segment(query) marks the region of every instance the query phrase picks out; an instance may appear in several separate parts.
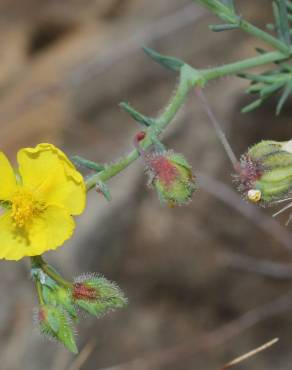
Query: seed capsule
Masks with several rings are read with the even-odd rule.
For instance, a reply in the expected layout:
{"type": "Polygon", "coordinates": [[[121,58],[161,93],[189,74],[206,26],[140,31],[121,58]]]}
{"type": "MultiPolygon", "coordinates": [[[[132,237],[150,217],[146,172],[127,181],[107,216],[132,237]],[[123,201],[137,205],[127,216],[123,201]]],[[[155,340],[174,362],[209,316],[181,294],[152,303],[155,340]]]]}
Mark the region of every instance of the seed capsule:
{"type": "Polygon", "coordinates": [[[239,188],[244,194],[247,199],[253,202],[265,205],[269,205],[276,201],[283,200],[291,196],[292,188],[292,154],[291,141],[287,142],[267,141],[263,141],[249,148],[248,152],[241,157],[237,178],[239,184],[239,188]]]}

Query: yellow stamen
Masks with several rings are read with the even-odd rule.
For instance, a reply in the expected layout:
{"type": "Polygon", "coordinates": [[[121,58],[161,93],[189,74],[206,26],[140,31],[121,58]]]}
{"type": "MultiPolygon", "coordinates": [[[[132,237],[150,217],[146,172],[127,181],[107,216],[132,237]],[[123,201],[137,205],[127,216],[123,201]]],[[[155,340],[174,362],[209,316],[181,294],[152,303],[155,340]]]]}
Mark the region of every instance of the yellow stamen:
{"type": "Polygon", "coordinates": [[[250,201],[256,203],[260,201],[261,199],[261,191],[257,189],[250,189],[248,192],[247,196],[250,201]]]}
{"type": "Polygon", "coordinates": [[[22,227],[29,222],[33,220],[33,218],[41,213],[45,208],[45,204],[36,199],[33,193],[24,189],[19,189],[12,198],[12,218],[14,222],[17,227],[22,227]]]}

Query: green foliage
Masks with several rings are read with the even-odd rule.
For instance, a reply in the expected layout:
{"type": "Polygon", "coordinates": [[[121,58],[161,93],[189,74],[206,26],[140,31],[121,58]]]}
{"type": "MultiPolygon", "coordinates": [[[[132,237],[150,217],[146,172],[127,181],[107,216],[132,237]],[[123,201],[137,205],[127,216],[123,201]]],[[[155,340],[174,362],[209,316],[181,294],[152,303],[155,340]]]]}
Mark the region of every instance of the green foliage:
{"type": "Polygon", "coordinates": [[[65,312],[58,306],[45,305],[41,305],[38,314],[39,326],[41,333],[59,341],[70,351],[73,353],[79,353],[75,342],[73,330],[70,321],[67,316],[65,312]]]}
{"type": "Polygon", "coordinates": [[[123,102],[118,105],[129,114],[134,120],[138,122],[144,126],[149,127],[154,124],[154,120],[151,118],[144,115],[143,115],[136,110],[132,107],[131,107],[129,103],[123,102]]]}
{"type": "Polygon", "coordinates": [[[150,48],[144,47],[143,49],[146,54],[155,61],[160,64],[164,67],[172,71],[178,71],[182,68],[185,63],[182,61],[176,58],[162,55],[150,48]]]}
{"type": "MultiPolygon", "coordinates": [[[[170,124],[185,101],[189,92],[195,88],[205,86],[207,82],[228,75],[236,75],[249,81],[250,85],[246,91],[249,94],[256,95],[256,99],[241,111],[248,112],[262,105],[268,98],[281,92],[276,109],[278,115],[292,92],[292,66],[289,62],[292,56],[291,40],[292,0],[276,0],[272,3],[275,21],[268,26],[268,30],[276,32],[276,36],[258,28],[236,14],[234,0],[196,0],[201,4],[218,16],[225,23],[209,27],[215,32],[239,29],[268,44],[274,50],[269,52],[259,49],[257,56],[212,68],[197,70],[178,58],[163,55],[149,48],[144,48],[145,53],[155,61],[164,67],[179,74],[178,85],[167,106],[158,117],[154,118],[143,115],[126,102],[119,105],[135,120],[144,126],[141,142],[136,137],[135,148],[130,153],[109,165],[100,164],[78,156],[73,156],[72,159],[77,165],[95,171],[85,178],[87,190],[94,188],[103,194],[108,201],[112,199],[106,182],[131,164],[141,155],[150,174],[150,182],[157,191],[160,199],[171,205],[186,203],[190,200],[197,186],[190,166],[184,157],[171,151],[166,151],[158,136],[170,124]],[[275,63],[268,70],[258,74],[242,72],[248,69],[270,64],[275,63]]],[[[75,324],[78,320],[77,307],[95,316],[100,316],[114,309],[124,307],[126,303],[124,295],[116,285],[103,277],[88,275],[73,283],[65,280],[58,272],[44,262],[40,256],[32,257],[32,276],[36,283],[40,307],[38,318],[41,332],[61,342],[73,353],[77,352],[72,325],[72,320],[75,324]]],[[[265,141],[252,147],[241,159],[240,164],[235,163],[240,186],[247,198],[255,202],[269,203],[287,198],[292,193],[292,163],[291,144],[265,141]],[[241,166],[237,170],[236,165],[241,166]]],[[[11,205],[1,202],[1,206],[8,207],[11,205]]]]}
{"type": "Polygon", "coordinates": [[[73,353],[78,352],[75,342],[73,324],[78,322],[77,308],[80,308],[92,315],[97,316],[103,315],[113,310],[124,307],[127,301],[120,289],[113,283],[102,277],[91,274],[86,275],[78,279],[78,282],[72,283],[64,280],[58,272],[51,266],[46,264],[40,256],[32,258],[32,264],[31,275],[36,282],[40,306],[38,312],[38,325],[42,333],[60,342],[73,353]]]}

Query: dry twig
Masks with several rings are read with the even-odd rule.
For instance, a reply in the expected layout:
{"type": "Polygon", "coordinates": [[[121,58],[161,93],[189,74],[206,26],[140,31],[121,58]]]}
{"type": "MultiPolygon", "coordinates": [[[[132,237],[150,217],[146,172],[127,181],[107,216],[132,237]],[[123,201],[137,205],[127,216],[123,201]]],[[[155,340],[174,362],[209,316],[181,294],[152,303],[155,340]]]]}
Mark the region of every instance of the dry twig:
{"type": "Polygon", "coordinates": [[[278,338],[274,338],[274,339],[246,353],[245,354],[238,357],[224,365],[220,370],[225,370],[248,359],[265,350],[269,348],[273,345],[279,341],[279,339],[278,338]]]}

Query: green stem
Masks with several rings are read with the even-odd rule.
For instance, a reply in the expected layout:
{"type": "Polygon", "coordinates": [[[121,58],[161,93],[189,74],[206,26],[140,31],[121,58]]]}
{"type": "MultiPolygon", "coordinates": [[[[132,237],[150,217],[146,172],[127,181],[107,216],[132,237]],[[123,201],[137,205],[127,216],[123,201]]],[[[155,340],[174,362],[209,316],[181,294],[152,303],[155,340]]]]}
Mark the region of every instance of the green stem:
{"type": "Polygon", "coordinates": [[[203,78],[207,81],[215,79],[224,76],[237,73],[241,71],[263,65],[288,59],[287,55],[277,51],[267,53],[251,58],[228,64],[222,66],[204,70],[201,71],[203,78]]]}
{"type": "MultiPolygon", "coordinates": [[[[178,87],[164,111],[160,116],[153,120],[153,125],[146,129],[146,137],[141,143],[141,147],[145,149],[149,148],[153,143],[151,138],[155,135],[159,135],[168,125],[173,119],[178,111],[185,101],[188,92],[196,86],[200,86],[211,80],[224,76],[234,74],[246,69],[263,65],[270,63],[287,59],[286,55],[278,51],[258,55],[259,56],[228,64],[218,67],[202,70],[196,70],[185,64],[181,69],[179,83],[178,87]]],[[[86,179],[87,190],[93,189],[99,181],[103,182],[107,181],[122,171],[132,163],[139,157],[139,153],[136,148],[127,155],[123,157],[113,164],[105,166],[105,169],[98,173],[90,176],[86,179]]]]}
{"type": "Polygon", "coordinates": [[[239,28],[265,42],[273,47],[278,50],[287,55],[289,55],[289,48],[282,42],[268,33],[254,26],[250,23],[248,21],[242,20],[239,23],[239,28]]]}
{"type": "Polygon", "coordinates": [[[284,43],[268,33],[262,30],[236,15],[232,10],[232,9],[217,0],[193,0],[199,3],[203,6],[207,8],[214,13],[225,22],[235,25],[239,28],[257,38],[272,46],[274,48],[278,50],[287,55],[289,55],[290,51],[288,46],[284,43]]]}
{"type": "Polygon", "coordinates": [[[72,288],[72,283],[68,281],[63,278],[58,274],[45,262],[41,256],[34,256],[36,257],[31,257],[32,263],[35,266],[41,268],[46,275],[47,275],[62,286],[66,288],[72,288]]]}
{"type": "Polygon", "coordinates": [[[39,280],[36,280],[36,284],[38,299],[41,306],[45,305],[44,304],[43,296],[42,295],[42,288],[41,284],[39,280]]]}
{"type": "MultiPolygon", "coordinates": [[[[194,78],[194,69],[187,65],[185,65],[181,68],[180,81],[178,87],[170,102],[162,114],[158,118],[154,119],[153,125],[146,130],[146,136],[140,145],[144,149],[149,148],[152,144],[152,139],[153,135],[159,135],[163,130],[171,121],[174,117],[179,109],[183,104],[189,91],[193,85],[192,79],[194,78]]],[[[130,153],[113,164],[109,165],[102,171],[87,178],[86,181],[87,190],[92,189],[99,181],[104,182],[108,180],[126,168],[139,157],[139,153],[137,149],[133,149],[130,153]]]]}

